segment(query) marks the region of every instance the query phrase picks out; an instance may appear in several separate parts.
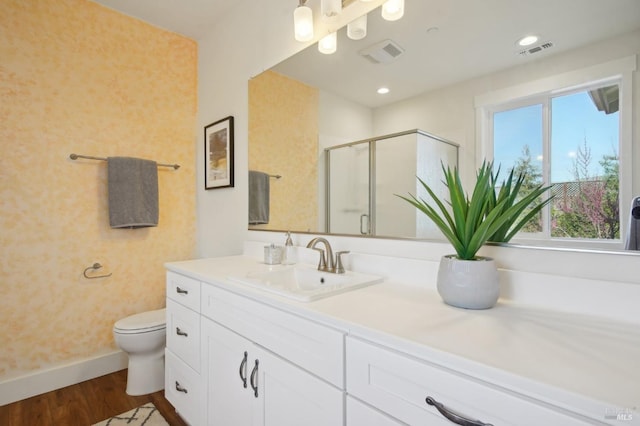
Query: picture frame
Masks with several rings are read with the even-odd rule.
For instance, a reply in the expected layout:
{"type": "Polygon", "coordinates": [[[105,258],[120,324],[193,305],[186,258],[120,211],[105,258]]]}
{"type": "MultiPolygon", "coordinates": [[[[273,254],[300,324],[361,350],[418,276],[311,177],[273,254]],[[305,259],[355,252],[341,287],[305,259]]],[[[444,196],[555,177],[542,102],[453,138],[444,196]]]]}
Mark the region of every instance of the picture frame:
{"type": "Polygon", "coordinates": [[[204,127],[205,171],[205,190],[232,187],[234,186],[234,116],[228,116],[204,127]]]}

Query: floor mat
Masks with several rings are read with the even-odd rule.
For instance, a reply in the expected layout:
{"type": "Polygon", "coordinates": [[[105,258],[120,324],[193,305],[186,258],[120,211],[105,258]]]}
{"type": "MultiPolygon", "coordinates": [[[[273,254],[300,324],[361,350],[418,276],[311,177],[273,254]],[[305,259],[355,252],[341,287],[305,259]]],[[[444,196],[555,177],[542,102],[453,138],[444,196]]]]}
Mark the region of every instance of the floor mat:
{"type": "Polygon", "coordinates": [[[149,403],[124,413],[115,416],[95,424],[94,426],[115,426],[119,425],[140,426],[169,426],[168,424],[154,405],[153,403],[149,403]]]}

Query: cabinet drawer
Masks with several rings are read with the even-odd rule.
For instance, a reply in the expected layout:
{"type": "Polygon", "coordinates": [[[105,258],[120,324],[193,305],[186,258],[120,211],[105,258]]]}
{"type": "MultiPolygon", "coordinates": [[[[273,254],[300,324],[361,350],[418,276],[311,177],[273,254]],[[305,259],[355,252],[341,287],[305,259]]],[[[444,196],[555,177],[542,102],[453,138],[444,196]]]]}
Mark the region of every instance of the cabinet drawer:
{"type": "Polygon", "coordinates": [[[344,336],[341,332],[294,315],[218,288],[213,286],[202,285],[202,314],[215,321],[233,330],[244,337],[278,354],[286,354],[286,358],[293,363],[335,385],[340,388],[344,388],[344,336]]]}
{"type": "Polygon", "coordinates": [[[467,418],[497,425],[515,425],[522,426],[557,425],[570,426],[591,424],[544,405],[540,405],[503,390],[498,389],[484,382],[406,356],[391,350],[347,336],[346,348],[347,392],[375,407],[404,422],[413,425],[439,424],[444,418],[434,407],[426,404],[425,399],[429,396],[446,407],[467,418]]]}
{"type": "Polygon", "coordinates": [[[168,271],[166,275],[166,283],[167,287],[166,291],[167,297],[199,313],[200,303],[200,282],[194,279],[172,272],[168,271]]]}
{"type": "Polygon", "coordinates": [[[195,426],[204,424],[205,389],[200,375],[184,363],[169,350],[165,349],[165,397],[174,407],[180,416],[190,424],[195,426]]]}
{"type": "Polygon", "coordinates": [[[166,329],[167,339],[167,347],[176,355],[197,372],[200,372],[200,315],[197,313],[167,298],[166,314],[167,312],[167,325],[166,329]]]}

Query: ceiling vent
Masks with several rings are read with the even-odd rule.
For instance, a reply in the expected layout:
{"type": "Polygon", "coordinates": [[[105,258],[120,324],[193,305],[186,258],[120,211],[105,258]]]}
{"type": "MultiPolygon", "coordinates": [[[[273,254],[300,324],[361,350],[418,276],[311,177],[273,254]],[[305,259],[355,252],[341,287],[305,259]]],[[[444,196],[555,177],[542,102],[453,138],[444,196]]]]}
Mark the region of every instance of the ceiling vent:
{"type": "Polygon", "coordinates": [[[552,42],[546,42],[535,46],[532,46],[518,52],[520,56],[527,56],[542,52],[554,46],[552,42]]]}
{"type": "Polygon", "coordinates": [[[404,53],[404,49],[393,41],[387,39],[359,51],[359,54],[371,62],[375,64],[391,62],[404,53]]]}

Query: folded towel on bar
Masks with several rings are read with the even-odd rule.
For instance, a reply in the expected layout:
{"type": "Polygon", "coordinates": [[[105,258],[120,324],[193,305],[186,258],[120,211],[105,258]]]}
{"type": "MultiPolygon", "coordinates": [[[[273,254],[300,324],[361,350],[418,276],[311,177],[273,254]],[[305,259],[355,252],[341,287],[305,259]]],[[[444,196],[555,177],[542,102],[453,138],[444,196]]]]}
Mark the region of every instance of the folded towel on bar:
{"type": "Polygon", "coordinates": [[[249,170],[249,225],[261,224],[265,224],[269,223],[270,183],[270,178],[268,174],[263,172],[249,170]]]}
{"type": "Polygon", "coordinates": [[[110,227],[115,228],[128,228],[151,227],[157,226],[159,214],[158,197],[158,186],[157,163],[154,161],[128,157],[108,157],[107,161],[108,165],[108,194],[110,227]]]}

